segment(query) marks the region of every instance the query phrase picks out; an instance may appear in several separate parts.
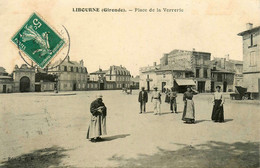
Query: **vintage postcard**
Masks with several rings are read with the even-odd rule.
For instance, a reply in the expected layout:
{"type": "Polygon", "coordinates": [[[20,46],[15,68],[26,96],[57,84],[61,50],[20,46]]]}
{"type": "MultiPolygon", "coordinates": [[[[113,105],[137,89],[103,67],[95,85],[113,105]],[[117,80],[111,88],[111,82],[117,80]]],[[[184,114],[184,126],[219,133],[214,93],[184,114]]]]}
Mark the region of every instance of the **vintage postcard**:
{"type": "Polygon", "coordinates": [[[47,168],[51,167],[84,168],[100,167],[145,168],[260,168],[260,112],[260,0],[146,0],[142,1],[132,0],[88,0],[40,0],[8,1],[0,0],[0,29],[2,33],[0,43],[0,168],[47,168]]]}

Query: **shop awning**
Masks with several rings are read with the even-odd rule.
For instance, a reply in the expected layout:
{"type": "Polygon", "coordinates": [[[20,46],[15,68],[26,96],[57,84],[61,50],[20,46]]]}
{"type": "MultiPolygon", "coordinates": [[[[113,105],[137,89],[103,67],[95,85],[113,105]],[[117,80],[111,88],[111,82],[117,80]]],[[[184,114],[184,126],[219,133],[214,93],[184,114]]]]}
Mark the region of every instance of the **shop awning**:
{"type": "Polygon", "coordinates": [[[196,85],[194,81],[191,79],[177,79],[175,80],[178,85],[181,86],[192,85],[196,85]]]}

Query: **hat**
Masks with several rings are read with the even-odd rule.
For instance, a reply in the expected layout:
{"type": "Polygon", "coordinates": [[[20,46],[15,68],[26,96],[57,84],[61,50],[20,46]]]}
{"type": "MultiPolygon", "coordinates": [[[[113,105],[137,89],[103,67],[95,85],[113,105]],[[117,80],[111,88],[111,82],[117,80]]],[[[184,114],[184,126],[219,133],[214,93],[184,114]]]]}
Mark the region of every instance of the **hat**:
{"type": "Polygon", "coordinates": [[[103,97],[102,94],[97,94],[96,98],[102,98],[103,97]]]}

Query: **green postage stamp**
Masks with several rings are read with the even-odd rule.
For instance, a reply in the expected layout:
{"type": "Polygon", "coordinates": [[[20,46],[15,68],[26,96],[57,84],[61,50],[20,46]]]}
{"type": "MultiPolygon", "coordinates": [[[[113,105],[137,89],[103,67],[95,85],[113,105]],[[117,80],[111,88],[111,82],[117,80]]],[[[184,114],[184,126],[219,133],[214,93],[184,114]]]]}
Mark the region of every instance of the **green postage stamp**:
{"type": "Polygon", "coordinates": [[[21,50],[30,58],[42,68],[44,68],[58,52],[62,47],[65,43],[65,41],[49,26],[35,13],[33,13],[26,23],[22,26],[22,27],[12,38],[12,40],[15,44],[21,50]]]}

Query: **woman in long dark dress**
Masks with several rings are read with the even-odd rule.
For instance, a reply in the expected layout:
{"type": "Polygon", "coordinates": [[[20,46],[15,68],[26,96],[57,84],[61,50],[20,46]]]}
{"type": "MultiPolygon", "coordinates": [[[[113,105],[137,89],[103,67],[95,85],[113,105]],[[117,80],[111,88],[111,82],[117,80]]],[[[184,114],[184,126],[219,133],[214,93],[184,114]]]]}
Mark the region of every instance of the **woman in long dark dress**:
{"type": "Polygon", "coordinates": [[[219,86],[216,87],[216,92],[214,94],[213,107],[211,119],[215,122],[224,122],[224,107],[223,109],[224,99],[222,93],[223,92],[220,92],[221,87],[219,86]]]}
{"type": "Polygon", "coordinates": [[[191,86],[188,86],[186,91],[183,96],[184,105],[184,109],[183,113],[182,120],[186,122],[184,123],[195,123],[195,108],[194,103],[192,99],[193,99],[193,95],[199,94],[198,93],[198,92],[192,89],[191,86]]]}

